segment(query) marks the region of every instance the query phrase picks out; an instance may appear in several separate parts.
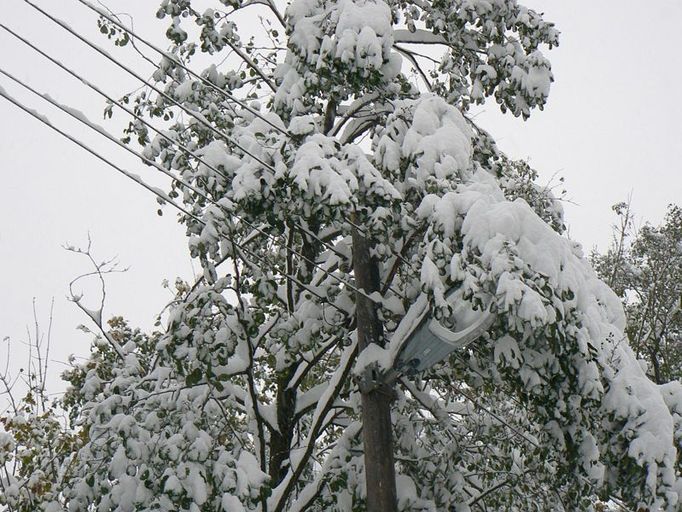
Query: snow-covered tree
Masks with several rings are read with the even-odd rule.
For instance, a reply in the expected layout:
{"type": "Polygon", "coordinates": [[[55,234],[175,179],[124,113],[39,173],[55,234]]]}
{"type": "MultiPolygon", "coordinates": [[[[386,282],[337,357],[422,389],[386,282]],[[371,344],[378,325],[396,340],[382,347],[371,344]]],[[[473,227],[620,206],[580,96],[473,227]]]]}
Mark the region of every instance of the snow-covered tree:
{"type": "Polygon", "coordinates": [[[35,301],[33,306],[34,324],[32,329],[27,328],[28,339],[16,344],[8,337],[3,340],[3,357],[5,361],[0,370],[0,510],[16,512],[31,512],[38,509],[41,502],[52,499],[54,489],[62,486],[68,478],[68,472],[64,473],[65,461],[77,452],[82,440],[74,429],[66,428],[60,404],[49,392],[47,385],[51,337],[52,307],[45,331],[39,324],[35,301]],[[10,355],[17,346],[28,349],[25,365],[19,368],[10,367],[10,355]]]}
{"type": "Polygon", "coordinates": [[[655,382],[662,383],[682,378],[682,207],[669,205],[663,222],[658,227],[647,223],[636,231],[634,224],[634,219],[628,203],[619,203],[613,207],[621,221],[615,230],[613,242],[605,254],[593,253],[590,258],[598,273],[622,299],[628,321],[626,330],[636,355],[646,360],[649,366],[648,373],[655,382]]]}
{"type": "Polygon", "coordinates": [[[273,0],[211,2],[164,0],[156,16],[169,20],[167,35],[173,46],[154,73],[155,87],[130,98],[140,118],[131,123],[127,135],[143,145],[145,157],[178,176],[167,198],[183,203],[190,254],[201,262],[204,276],[195,284],[180,287],[164,333],[157,339],[131,334],[102,337],[90,364],[72,375],[71,403],[85,442],[69,460],[69,482],[43,500],[45,510],[336,511],[364,511],[366,497],[359,390],[354,368],[358,356],[354,304],[353,229],[369,241],[379,273],[380,291],[371,295],[382,322],[385,347],[362,359],[382,370],[396,349],[394,335],[414,304],[426,297],[434,317],[447,323],[453,309],[445,294],[457,289],[459,300],[495,315],[491,328],[476,342],[425,373],[400,379],[394,390],[393,419],[399,510],[588,510],[597,496],[612,497],[644,510],[678,510],[681,494],[682,387],[677,383],[658,386],[649,380],[628,344],[621,301],[594,273],[577,245],[565,237],[560,204],[534,183],[532,170],[501,155],[491,138],[467,117],[468,107],[493,97],[502,110],[524,118],[545,104],[553,76],[542,50],[558,44],[558,31],[538,13],[511,0],[295,0],[284,6],[273,0]],[[211,60],[198,78],[185,70],[211,60]],[[142,119],[165,127],[161,135],[152,132],[142,119]]]}

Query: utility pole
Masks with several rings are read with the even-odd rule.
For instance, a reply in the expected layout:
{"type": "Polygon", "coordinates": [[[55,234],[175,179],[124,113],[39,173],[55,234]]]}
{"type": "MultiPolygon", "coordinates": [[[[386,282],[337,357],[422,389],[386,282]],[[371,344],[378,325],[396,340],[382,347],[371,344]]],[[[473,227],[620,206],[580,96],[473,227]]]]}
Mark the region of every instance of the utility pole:
{"type": "MultiPolygon", "coordinates": [[[[364,375],[360,388],[362,401],[362,428],[367,494],[367,512],[397,512],[397,503],[394,460],[392,439],[391,406],[393,391],[391,386],[364,375]]],[[[380,277],[377,263],[370,255],[370,241],[353,227],[352,237],[353,243],[353,263],[356,287],[367,296],[380,289],[380,277]]],[[[360,352],[373,343],[383,345],[383,326],[377,315],[376,305],[361,293],[356,293],[356,312],[358,351],[360,352]]]]}

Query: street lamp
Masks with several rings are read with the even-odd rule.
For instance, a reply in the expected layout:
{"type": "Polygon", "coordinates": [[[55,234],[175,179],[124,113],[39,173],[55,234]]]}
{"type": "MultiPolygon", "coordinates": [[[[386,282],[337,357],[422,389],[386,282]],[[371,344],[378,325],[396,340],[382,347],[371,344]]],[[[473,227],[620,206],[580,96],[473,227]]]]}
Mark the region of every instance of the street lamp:
{"type": "Polygon", "coordinates": [[[428,369],[444,359],[452,352],[463,349],[478,338],[491,327],[496,316],[486,310],[475,310],[469,301],[463,299],[461,289],[451,289],[445,297],[454,310],[447,322],[455,328],[450,328],[432,317],[426,294],[422,294],[410,309],[394,335],[401,339],[395,340],[399,345],[392,368],[385,377],[385,381],[393,381],[401,374],[415,374],[428,369]]]}

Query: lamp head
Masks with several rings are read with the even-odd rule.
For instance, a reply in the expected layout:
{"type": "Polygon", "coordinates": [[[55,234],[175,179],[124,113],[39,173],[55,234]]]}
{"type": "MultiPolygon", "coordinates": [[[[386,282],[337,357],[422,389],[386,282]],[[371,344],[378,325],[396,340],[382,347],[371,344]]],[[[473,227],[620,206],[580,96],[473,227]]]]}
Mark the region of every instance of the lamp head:
{"type": "Polygon", "coordinates": [[[405,336],[405,340],[399,350],[394,365],[395,369],[406,375],[413,375],[430,368],[447,357],[453,351],[462,349],[478,338],[490,328],[495,319],[495,315],[486,310],[474,310],[470,302],[462,298],[462,292],[458,289],[451,289],[446,296],[446,300],[452,305],[453,313],[446,321],[455,327],[450,328],[432,317],[430,308],[424,307],[420,314],[418,321],[414,322],[411,332],[405,336]]]}

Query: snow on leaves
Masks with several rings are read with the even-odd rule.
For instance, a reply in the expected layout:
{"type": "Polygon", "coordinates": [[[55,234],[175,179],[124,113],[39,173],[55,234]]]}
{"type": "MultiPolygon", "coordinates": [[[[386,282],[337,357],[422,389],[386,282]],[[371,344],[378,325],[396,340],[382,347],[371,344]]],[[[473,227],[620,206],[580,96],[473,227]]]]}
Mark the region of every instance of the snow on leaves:
{"type": "MultiPolygon", "coordinates": [[[[477,194],[467,189],[461,203],[457,194],[451,195],[452,211],[464,216],[461,227],[463,249],[456,258],[454,279],[470,287],[472,296],[493,295],[498,312],[506,319],[501,326],[502,338],[493,342],[493,359],[503,373],[515,380],[531,400],[537,400],[539,417],[545,415],[549,428],[556,420],[563,433],[556,441],[570,452],[570,443],[576,444],[577,454],[587,476],[600,485],[605,479],[605,467],[597,460],[617,453],[613,464],[629,457],[634,464],[647,469],[639,478],[645,493],[661,507],[676,503],[676,463],[675,436],[670,412],[657,386],[647,379],[626,343],[624,333],[624,318],[616,296],[600,281],[568,240],[561,237],[537,217],[524,201],[499,200],[502,194],[484,190],[480,182],[495,186],[486,172],[471,177],[479,182],[477,194]],[[629,442],[614,446],[594,420],[600,417],[617,419],[610,426],[611,436],[628,438],[629,442]],[[471,261],[474,275],[486,277],[467,281],[460,273],[467,270],[460,258],[471,261]],[[666,499],[654,499],[655,494],[664,494],[666,499]]],[[[434,206],[434,216],[440,210],[434,206]]]]}
{"type": "Polygon", "coordinates": [[[341,101],[388,84],[400,73],[400,57],[392,51],[393,37],[391,9],[384,1],[366,0],[361,1],[343,0],[338,1],[296,0],[287,6],[288,57],[279,72],[282,82],[274,101],[296,114],[304,113],[313,104],[304,98],[316,93],[341,101]]]}
{"type": "MultiPolygon", "coordinates": [[[[631,505],[674,511],[680,503],[679,447],[682,403],[679,382],[660,388],[647,380],[627,344],[620,302],[592,271],[576,245],[564,237],[560,206],[550,193],[534,184],[533,170],[505,158],[465,114],[468,105],[494,95],[502,109],[525,117],[545,103],[553,75],[541,49],[557,45],[558,32],[538,14],[511,0],[398,1],[362,0],[294,0],[283,14],[270,2],[215,2],[214,10],[195,12],[191,0],[164,0],[158,15],[170,18],[168,34],[174,53],[190,61],[196,51],[227,56],[228,64],[214,64],[201,75],[250,104],[240,106],[165,58],[154,78],[189,111],[181,116],[169,100],[144,92],[135,99],[136,112],[167,123],[166,137],[151,138],[140,122],[129,126],[149,157],[180,176],[168,198],[179,198],[192,215],[184,215],[190,253],[200,261],[204,274],[194,285],[179,286],[164,333],[151,338],[117,326],[126,357],[121,360],[104,344],[97,345],[89,362],[71,373],[72,388],[65,403],[82,430],[83,442],[62,492],[48,503],[51,510],[105,510],[346,511],[363,509],[366,496],[360,429],[360,402],[353,372],[356,362],[351,224],[362,224],[380,268],[381,293],[375,294],[388,346],[359,358],[362,366],[386,367],[392,340],[415,302],[428,303],[434,317],[447,324],[453,311],[445,296],[452,289],[475,310],[486,309],[497,315],[493,326],[478,341],[422,375],[400,380],[393,409],[400,510],[552,509],[590,509],[599,495],[619,497],[631,505]],[[232,16],[258,7],[268,19],[260,38],[241,37],[232,16]],[[439,45],[445,55],[436,67],[420,74],[415,45],[439,45]],[[418,94],[424,83],[432,92],[418,94]]],[[[5,453],[14,446],[2,437],[5,453]]]]}
{"type": "MultiPolygon", "coordinates": [[[[488,354],[493,361],[476,363],[483,367],[493,362],[504,379],[521,389],[559,451],[563,451],[568,463],[578,463],[583,475],[597,485],[620,477],[606,476],[602,460],[616,454],[613,464],[630,457],[631,464],[646,469],[638,478],[645,495],[660,508],[677,503],[677,479],[675,437],[671,413],[656,385],[647,379],[626,343],[624,334],[625,320],[617,297],[597,277],[573,242],[562,237],[540,218],[523,199],[509,200],[490,173],[470,162],[455,180],[441,180],[439,194],[426,194],[416,210],[419,219],[428,223],[421,274],[421,286],[431,294],[435,308],[443,308],[442,318],[447,318],[449,306],[443,297],[444,289],[460,286],[468,300],[484,308],[490,303],[500,318],[496,333],[491,331],[489,341],[476,349],[488,354]],[[622,434],[630,428],[630,420],[638,426],[637,433],[622,434]],[[630,443],[614,445],[612,439],[630,438],[630,443]],[[610,423],[609,435],[600,430],[610,423]]],[[[451,136],[449,147],[442,147],[425,137],[419,141],[427,147],[418,151],[413,165],[419,169],[423,156],[432,151],[441,159],[450,152],[457,152],[458,139],[451,136]]],[[[403,140],[379,141],[384,153],[409,158],[407,136],[403,140]]],[[[428,179],[434,182],[439,178],[431,157],[428,179]]],[[[423,102],[413,110],[417,121],[423,102]]],[[[457,164],[451,163],[449,168],[458,170],[457,164]]],[[[384,133],[391,134],[390,122],[384,133]]],[[[404,123],[404,114],[395,122],[404,123]]],[[[467,156],[468,151],[459,151],[460,156],[467,156]]],[[[429,188],[424,182],[420,189],[429,188]]]]}
{"type": "Polygon", "coordinates": [[[398,2],[404,11],[408,27],[412,33],[423,27],[433,34],[442,37],[447,43],[449,50],[442,59],[439,70],[443,77],[437,79],[433,87],[450,102],[461,102],[465,108],[469,103],[481,103],[486,97],[494,96],[503,111],[509,110],[516,116],[528,117],[534,107],[542,108],[546,101],[553,78],[550,65],[539,49],[543,44],[552,47],[558,44],[558,32],[551,23],[545,22],[538,13],[518,4],[516,0],[456,0],[452,1],[437,1],[416,5],[409,2],[398,2]]]}

